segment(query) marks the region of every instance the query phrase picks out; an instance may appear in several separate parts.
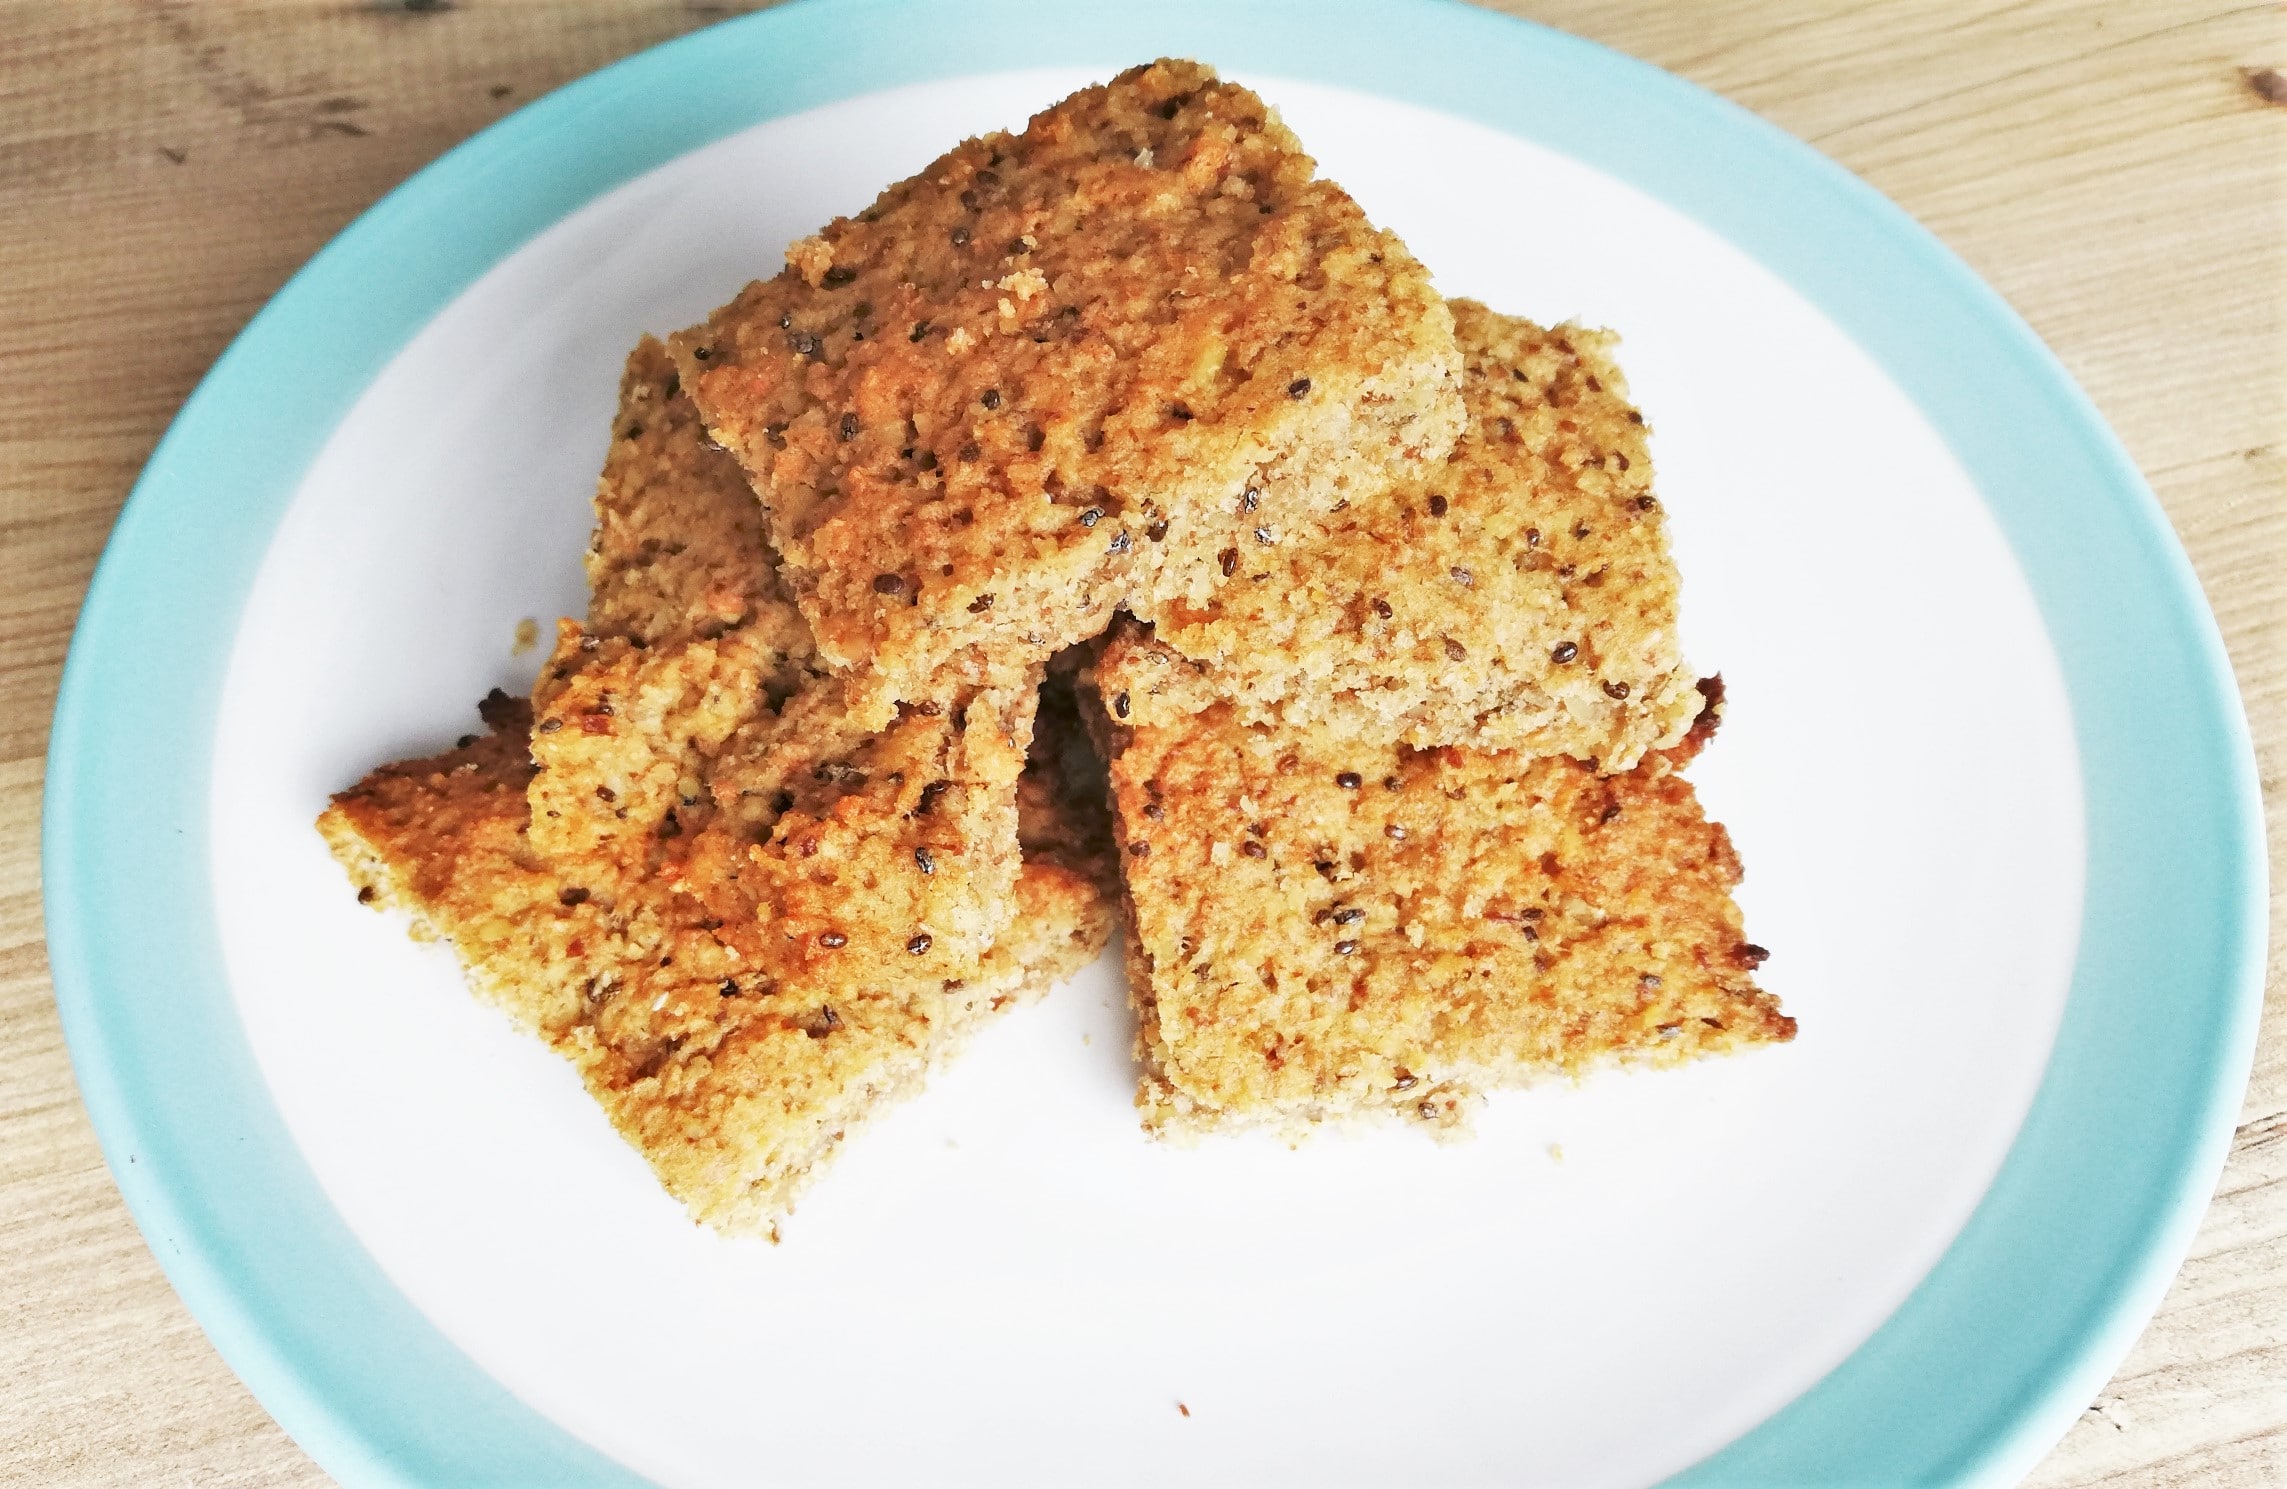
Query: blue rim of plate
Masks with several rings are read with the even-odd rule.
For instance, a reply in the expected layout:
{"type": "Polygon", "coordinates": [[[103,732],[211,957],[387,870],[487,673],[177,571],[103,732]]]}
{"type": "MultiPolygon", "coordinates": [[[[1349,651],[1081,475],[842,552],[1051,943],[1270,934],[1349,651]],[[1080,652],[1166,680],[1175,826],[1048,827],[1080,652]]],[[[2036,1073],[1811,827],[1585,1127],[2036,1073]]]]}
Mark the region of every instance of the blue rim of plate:
{"type": "Polygon", "coordinates": [[[314,257],[248,326],[191,396],[139,479],[92,581],[64,674],[48,757],[42,851],[50,958],[77,1079],[120,1189],[176,1289],[255,1395],[324,1468],[353,1486],[494,1483],[600,1486],[643,1482],[518,1401],[440,1334],[386,1279],[323,1195],[271,1102],[230,998],[214,924],[205,817],[222,676],[258,565],[311,459],[369,382],[422,326],[501,258],[598,194],[740,128],[865,92],[972,73],[1194,55],[1228,69],[1308,78],[1457,114],[1576,157],[1699,219],[1803,293],[1869,352],[1939,430],[1994,510],[2028,578],[2066,673],[2086,792],[2089,878],[2077,969],[2048,1070],[2002,1170],[1941,1262],[1869,1340],[1815,1387],[1670,1485],[2009,1484],[2033,1465],[2101,1386],[2158,1304],[2217,1181],[2250,1066],[2262,989],[2267,874],[2253,754],[2228,662],[2194,576],[2154,498],[2104,422],[2032,331],[1959,260],[1886,199],[1805,145],[1710,93],[1603,47],[1447,0],[1156,0],[1151,6],[1041,6],[1037,0],[802,0],[652,48],[545,97],[456,148],[389,195],[314,257]]]}

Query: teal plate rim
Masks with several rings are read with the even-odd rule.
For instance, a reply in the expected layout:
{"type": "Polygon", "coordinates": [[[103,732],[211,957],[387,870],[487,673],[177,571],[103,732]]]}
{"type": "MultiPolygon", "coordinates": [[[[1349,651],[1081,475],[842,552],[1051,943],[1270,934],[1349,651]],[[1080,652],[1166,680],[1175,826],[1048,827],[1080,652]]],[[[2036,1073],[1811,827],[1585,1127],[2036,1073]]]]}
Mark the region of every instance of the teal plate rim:
{"type": "Polygon", "coordinates": [[[226,985],[211,908],[206,813],[221,678],[257,567],[310,460],[362,390],[418,329],[498,260],[591,198],[681,154],[755,123],[870,91],[971,73],[1193,55],[1235,70],[1304,77],[1458,114],[1574,156],[1694,216],[1808,296],[1904,387],[1972,475],[2014,547],[2064,666],[2086,791],[2089,878],[2077,967],[2054,1053],[2024,1125],[1990,1190],[1936,1268],[1866,1343],[1809,1391],[1671,1486],[2014,1483],[2062,1433],[2127,1351],[2180,1263],[2220,1171],[2250,1066],[2262,993],[2267,870],[2253,754],[2226,655],[2189,564],[2133,463],[2061,365],[1995,293],[1901,210],[1806,145],[1708,92],[1595,44],[1448,0],[1156,0],[1150,7],[1005,0],[799,0],[658,46],[552,93],[459,146],[391,193],[313,258],[245,329],[186,403],[133,490],[91,584],[62,681],[47,764],[42,864],[53,980],[80,1088],[119,1186],[164,1270],[224,1356],[299,1444],[347,1485],[642,1483],[514,1398],[396,1293],[324,1197],[268,1097],[226,985]]]}

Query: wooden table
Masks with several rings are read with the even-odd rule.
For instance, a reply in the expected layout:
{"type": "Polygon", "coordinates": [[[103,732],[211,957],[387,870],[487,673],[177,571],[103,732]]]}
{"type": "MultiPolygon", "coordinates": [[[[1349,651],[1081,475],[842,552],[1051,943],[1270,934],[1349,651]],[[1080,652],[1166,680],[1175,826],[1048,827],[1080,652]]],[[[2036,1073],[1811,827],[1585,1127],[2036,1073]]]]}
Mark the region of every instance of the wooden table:
{"type": "MultiPolygon", "coordinates": [[[[6,541],[0,668],[17,703],[0,718],[0,1461],[0,1481],[74,1485],[325,1483],[222,1363],[166,1284],[123,1208],[74,1092],[42,954],[36,820],[47,722],[68,637],[89,573],[130,482],[196,378],[293,269],[381,193],[464,136],[552,86],[737,7],[690,4],[275,3],[226,9],[152,0],[58,7],[0,0],[0,529],[6,541]]],[[[2216,0],[2026,0],[2006,5],[1840,0],[1508,0],[1511,9],[1648,58],[1756,109],[1872,180],[1950,242],[2033,322],[2093,395],[2154,483],[2206,584],[2238,669],[2270,793],[2287,757],[2287,42],[2274,5],[2216,0]]],[[[2030,1483],[2166,1486],[2287,1484],[2287,999],[2275,978],[2242,1125],[2217,1200],[2161,1313],[2116,1376],[2030,1483]]]]}

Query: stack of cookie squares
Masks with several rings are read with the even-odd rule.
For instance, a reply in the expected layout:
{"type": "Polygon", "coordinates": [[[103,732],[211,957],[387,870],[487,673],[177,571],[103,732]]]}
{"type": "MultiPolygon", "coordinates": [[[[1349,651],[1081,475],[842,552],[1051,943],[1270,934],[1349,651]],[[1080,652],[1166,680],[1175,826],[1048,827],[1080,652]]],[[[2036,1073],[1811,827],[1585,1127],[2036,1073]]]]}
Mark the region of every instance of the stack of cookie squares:
{"type": "Polygon", "coordinates": [[[1675,580],[1637,418],[1598,333],[1542,330],[1436,294],[1422,265],[1316,168],[1262,100],[1193,63],[1158,62],[1072,96],[1011,133],[972,139],[808,240],[708,320],[630,356],[597,497],[587,618],[566,622],[529,698],[488,697],[485,732],[436,757],[383,767],[334,799],[319,825],[365,898],[456,948],[476,991],[570,1059],[605,1112],[697,1220],[729,1232],[769,1232],[846,1132],[917,1085],[970,1031],[1091,960],[1124,918],[1146,1127],[1168,1133],[1390,1113],[1450,1126],[1478,1091],[1626,1057],[1667,1060],[1789,1037],[1730,898],[1739,864],[1677,773],[1715,726],[1721,689],[1686,672],[1675,649],[1675,580]]]}
{"type": "Polygon", "coordinates": [[[1482,1093],[1619,1061],[1665,1063],[1792,1038],[1795,1024],[1752,979],[1766,953],[1748,941],[1732,894],[1742,870],[1724,829],[1706,819],[1681,772],[1721,720],[1722,684],[1686,670],[1676,644],[1677,579],[1651,480],[1643,417],[1627,403],[1610,335],[1570,326],[1549,330],[1459,299],[1451,303],[1468,427],[1442,461],[1422,461],[1406,478],[1237,550],[1229,582],[1208,599],[1113,629],[1089,678],[1093,726],[1111,765],[1146,1126],[1176,1134],[1384,1116],[1454,1128],[1482,1093]]]}
{"type": "Polygon", "coordinates": [[[332,801],[319,826],[368,901],[409,911],[416,935],[450,942],[478,992],[568,1058],[616,1126],[697,1219],[725,1231],[767,1233],[850,1126],[919,1085],[928,1068],[988,1016],[1035,996],[1097,955],[1112,930],[1101,807],[1077,792],[1066,762],[1078,730],[1068,703],[1042,719],[1038,673],[1000,685],[961,684],[878,711],[826,667],[762,537],[762,513],[735,462],[712,445],[661,343],[647,340],[630,359],[596,507],[588,622],[565,622],[529,701],[494,693],[480,709],[489,731],[440,756],[383,767],[332,801]]]}

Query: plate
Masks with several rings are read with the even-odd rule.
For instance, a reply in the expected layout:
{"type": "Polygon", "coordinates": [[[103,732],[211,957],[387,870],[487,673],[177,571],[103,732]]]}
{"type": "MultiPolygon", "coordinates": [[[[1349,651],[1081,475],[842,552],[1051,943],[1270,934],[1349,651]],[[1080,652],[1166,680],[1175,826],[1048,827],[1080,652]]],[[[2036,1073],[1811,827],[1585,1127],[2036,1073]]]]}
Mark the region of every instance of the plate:
{"type": "Polygon", "coordinates": [[[2264,872],[2252,751],[2214,625],[2156,503],[2085,399],[2011,311],[1899,211],[1804,146],[1675,78],[1560,34],[1444,3],[1176,4],[1114,10],[809,0],[647,51],[530,106],[421,172],[315,257],[220,360],[155,453],[111,540],[74,639],[50,750],[45,845],[51,958],[76,1070],[115,1174],[154,1251],[221,1351],[298,1441],[344,1483],[1411,1482],[1573,1485],[2010,1482],[2059,1436],[2158,1304],[2217,1176],[2250,1060],[2261,982],[2264,872]],[[1191,54],[1260,90],[1372,215],[1403,234],[1451,294],[1618,329],[1685,572],[1685,648],[1736,700],[1695,780],[1749,865],[1743,906],[1802,1037],[1790,1048],[1663,1074],[1614,1074],[1497,1099],[1471,1144],[1369,1138],[1149,1145],[1132,1119],[1128,1020],[1111,963],[990,1030],[924,1094],[857,1138],[772,1247],[694,1230],[551,1057],[466,997],[451,957],[356,906],[309,825],[325,796],[377,762],[448,743],[485,689],[529,681],[516,627],[582,608],[579,561],[620,358],[638,334],[691,322],[813,228],[969,133],[1006,124],[1123,64],[1191,54]]]}

